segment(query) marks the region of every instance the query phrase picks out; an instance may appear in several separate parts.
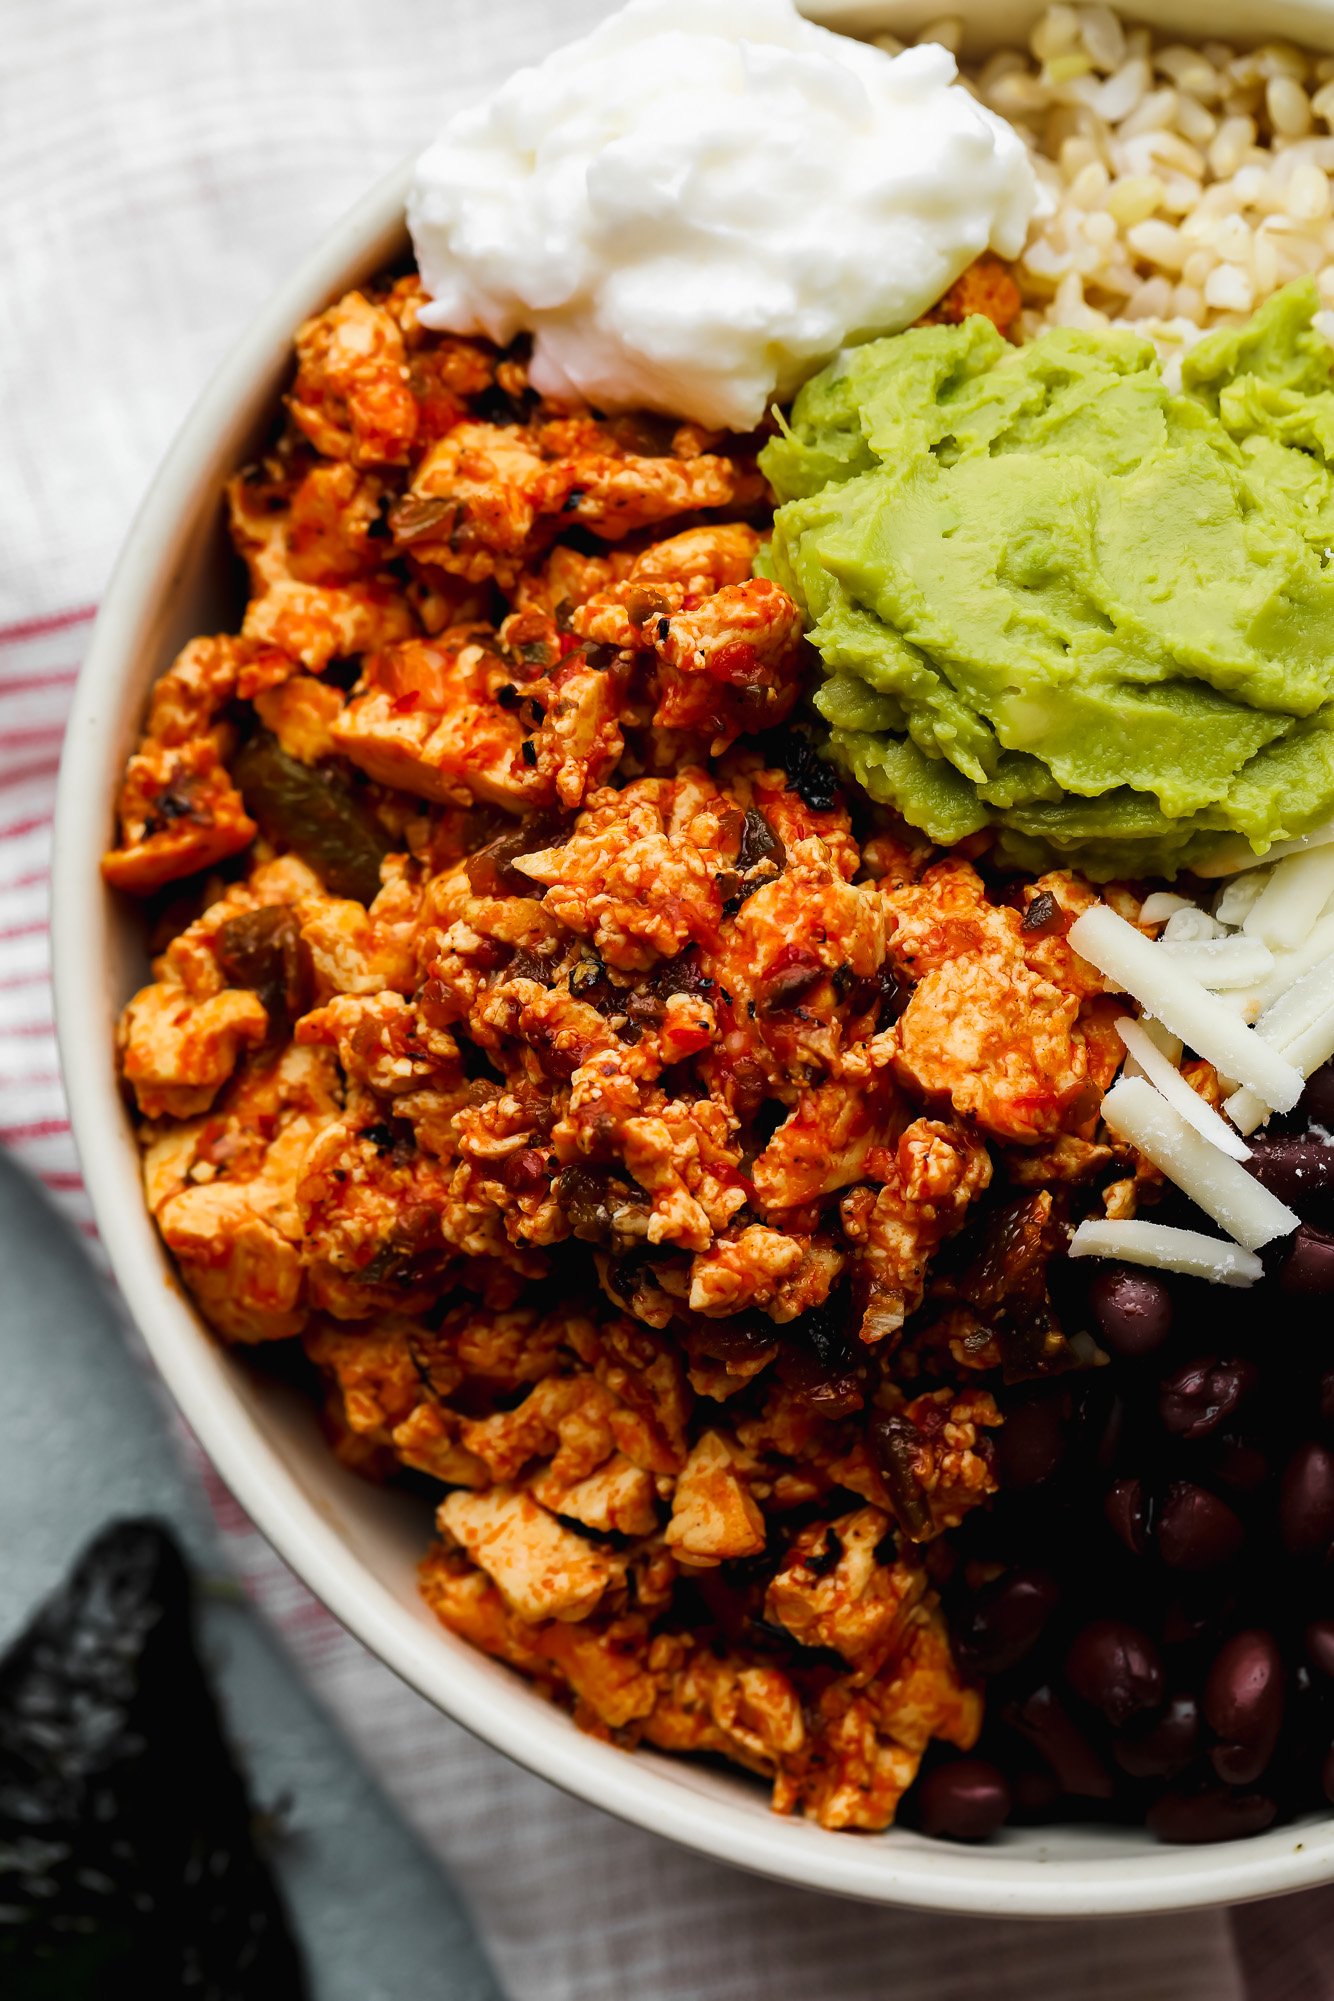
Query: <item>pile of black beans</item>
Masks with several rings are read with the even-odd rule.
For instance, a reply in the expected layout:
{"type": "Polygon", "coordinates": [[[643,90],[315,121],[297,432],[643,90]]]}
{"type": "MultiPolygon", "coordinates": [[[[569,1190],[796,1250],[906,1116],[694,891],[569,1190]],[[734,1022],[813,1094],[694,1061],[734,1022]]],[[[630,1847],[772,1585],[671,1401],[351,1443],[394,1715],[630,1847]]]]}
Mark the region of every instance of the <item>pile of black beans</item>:
{"type": "MultiPolygon", "coordinates": [[[[1334,1065],[1312,1079],[1299,1111],[1256,1138],[1251,1171],[1303,1217],[1301,1230],[1265,1253],[1266,1279],[1240,1290],[1098,1261],[1065,1261],[1059,1274],[1067,1327],[1083,1324],[1109,1358],[1108,1365],[1010,1389],[998,1447],[1001,1493],[958,1531],[944,1593],[959,1659],[986,1686],[986,1724],[975,1754],[930,1760],[904,1814],[930,1834],[983,1840],[1005,1825],[1096,1819],[1145,1825],[1164,1842],[1205,1842],[1243,1836],[1334,1804],[1334,1141],[1334,1065]]],[[[1171,1194],[1152,1215],[1199,1229],[1199,1215],[1171,1194]]]]}

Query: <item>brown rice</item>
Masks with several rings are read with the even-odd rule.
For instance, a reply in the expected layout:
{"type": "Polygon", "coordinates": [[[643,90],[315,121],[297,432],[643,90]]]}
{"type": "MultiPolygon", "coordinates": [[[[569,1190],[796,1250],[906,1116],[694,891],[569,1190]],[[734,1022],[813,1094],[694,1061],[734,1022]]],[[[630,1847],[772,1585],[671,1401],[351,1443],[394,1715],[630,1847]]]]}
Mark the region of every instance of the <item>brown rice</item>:
{"type": "MultiPolygon", "coordinates": [[[[1326,307],[1334,310],[1334,56],[1316,55],[1275,40],[1245,53],[1217,40],[1191,46],[1124,23],[1106,6],[1056,4],[1035,23],[1027,49],[1002,49],[966,75],[970,87],[1028,139],[1049,209],[1035,224],[1016,272],[1025,299],[1024,333],[1055,325],[1088,328],[1131,321],[1150,333],[1168,355],[1189,346],[1203,328],[1241,321],[1283,284],[1313,274],[1326,307]]],[[[952,16],[932,24],[920,37],[959,50],[963,23],[952,16]]]]}

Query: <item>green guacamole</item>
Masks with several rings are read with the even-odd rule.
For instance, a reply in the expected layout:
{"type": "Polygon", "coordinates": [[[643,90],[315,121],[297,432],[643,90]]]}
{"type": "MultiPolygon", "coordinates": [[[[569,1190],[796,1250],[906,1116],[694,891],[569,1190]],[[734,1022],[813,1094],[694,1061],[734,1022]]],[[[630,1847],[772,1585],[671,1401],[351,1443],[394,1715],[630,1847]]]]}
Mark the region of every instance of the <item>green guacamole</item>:
{"type": "Polygon", "coordinates": [[[1334,351],[1312,325],[1318,297],[1309,281],[1281,292],[1245,327],[1210,334],[1184,359],[1181,392],[1169,390],[1150,343],[1129,331],[1051,332],[1015,350],[984,319],[912,331],[854,348],[809,382],[760,461],[780,500],[768,568],[802,606],[826,675],[814,703],[831,728],[831,754],[872,794],[942,844],[994,826],[1004,854],[1023,867],[1068,860],[1094,876],[1172,874],[1239,834],[1259,853],[1334,814],[1334,351]]]}

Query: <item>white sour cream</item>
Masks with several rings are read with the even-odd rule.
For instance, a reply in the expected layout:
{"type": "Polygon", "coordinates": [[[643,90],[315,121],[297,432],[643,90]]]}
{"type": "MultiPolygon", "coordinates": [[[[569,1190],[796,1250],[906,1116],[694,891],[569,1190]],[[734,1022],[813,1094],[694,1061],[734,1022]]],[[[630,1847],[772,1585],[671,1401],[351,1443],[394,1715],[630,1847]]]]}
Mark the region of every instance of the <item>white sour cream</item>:
{"type": "Polygon", "coordinates": [[[957,84],[954,58],[934,44],[895,57],[802,20],[789,0],[633,0],[590,35],[510,78],[489,101],[456,115],[419,161],[408,212],[420,273],[432,302],[421,315],[429,326],[508,342],[525,329],[534,335],[531,379],[542,393],[611,409],[646,407],[713,425],[747,429],[845,343],[910,325],[984,249],[1015,257],[1038,199],[1034,177],[1020,137],[957,84]]]}

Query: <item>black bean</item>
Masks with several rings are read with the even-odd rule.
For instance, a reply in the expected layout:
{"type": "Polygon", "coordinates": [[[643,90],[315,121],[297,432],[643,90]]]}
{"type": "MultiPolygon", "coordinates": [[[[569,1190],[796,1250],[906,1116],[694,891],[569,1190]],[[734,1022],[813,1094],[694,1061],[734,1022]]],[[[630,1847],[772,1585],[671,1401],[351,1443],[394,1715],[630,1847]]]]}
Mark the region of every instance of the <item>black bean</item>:
{"type": "Polygon", "coordinates": [[[1113,1776],[1092,1744],[1083,1736],[1054,1690],[1044,1683],[1006,1713],[1008,1722],[1045,1758],[1064,1791],[1078,1798],[1111,1799],[1115,1789],[1113,1776]]]}
{"type": "Polygon", "coordinates": [[[1321,1558],[1327,1553],[1334,1538],[1334,1452],[1315,1442],[1308,1442],[1297,1447],[1284,1467],[1279,1494],[1279,1529],[1285,1547],[1294,1557],[1321,1558]]]}
{"type": "Polygon", "coordinates": [[[1291,1249],[1279,1273],[1279,1285],[1285,1293],[1300,1297],[1318,1297],[1334,1292],[1334,1235],[1304,1223],[1293,1236],[1291,1249]]]}
{"type": "Polygon", "coordinates": [[[1166,1286],[1148,1273],[1110,1264],[1098,1272],[1089,1288],[1089,1301],[1103,1344],[1120,1359],[1137,1359],[1158,1350],[1168,1338],[1172,1327],[1172,1298],[1166,1286]]]}
{"type": "Polygon", "coordinates": [[[1209,1755],[1220,1778],[1229,1785],[1252,1784],[1269,1763],[1277,1743],[1283,1713],[1284,1673],[1280,1649],[1272,1634],[1258,1628],[1235,1634],[1221,1649],[1207,1675],[1202,1702],[1204,1717],[1220,1740],[1209,1755]]]}
{"type": "Polygon", "coordinates": [[[968,1607],[958,1631],[956,1644],[961,1660],[970,1672],[992,1675],[1004,1672],[1022,1660],[1035,1646],[1059,1599],[1055,1581],[1048,1573],[1028,1569],[1009,1572],[983,1588],[968,1607]]]}
{"type": "Polygon", "coordinates": [[[1184,1364],[1164,1379],[1159,1392],[1159,1416],[1166,1431],[1185,1440],[1196,1440],[1207,1435],[1231,1417],[1240,1403],[1255,1387],[1259,1373],[1254,1364],[1243,1359],[1222,1361],[1208,1357],[1184,1364]]]}
{"type": "Polygon", "coordinates": [[[1139,1779],[1173,1779],[1185,1769],[1195,1754],[1200,1724],[1198,1705],[1193,1695],[1181,1693],[1172,1697],[1157,1716],[1141,1719],[1119,1734],[1113,1742],[1113,1753],[1119,1765],[1129,1776],[1139,1779]]]}
{"type": "Polygon", "coordinates": [[[1334,1061],[1315,1072],[1307,1082],[1301,1101],[1301,1108],[1309,1116],[1327,1129],[1334,1127],[1334,1061]]]}
{"type": "Polygon", "coordinates": [[[1196,1590],[1170,1596],[1163,1605],[1159,1625],[1162,1643],[1169,1648],[1194,1647],[1207,1638],[1216,1641],[1234,1608],[1226,1596],[1220,1601],[1214,1592],[1196,1590]]]}
{"type": "Polygon", "coordinates": [[[1002,1487],[1015,1489],[1035,1486],[1050,1478],[1058,1469],[1065,1454],[1067,1442],[1065,1406],[1063,1396],[1048,1394],[1015,1405],[1007,1411],[997,1441],[997,1469],[1002,1487]]]}
{"type": "Polygon", "coordinates": [[[1196,1791],[1168,1791],[1150,1806],[1145,1819],[1149,1828],[1162,1841],[1183,1844],[1199,1844],[1245,1837],[1261,1832],[1272,1824],[1278,1812],[1276,1801],[1264,1795],[1238,1793],[1219,1787],[1196,1791]]]}
{"type": "Polygon", "coordinates": [[[1275,1757],[1262,1784],[1282,1797],[1286,1808],[1295,1811],[1305,1811],[1319,1794],[1320,1766],[1331,1739],[1334,1723],[1329,1700],[1329,1682],[1299,1653],[1287,1666],[1283,1722],[1275,1757]]]}
{"type": "Polygon", "coordinates": [[[1303,1636],[1307,1658],[1318,1673],[1327,1678],[1334,1679],[1334,1618],[1311,1621],[1306,1627],[1303,1636]]]}
{"type": "Polygon", "coordinates": [[[917,1787],[916,1800],[922,1830],[929,1835],[964,1841],[983,1841],[997,1832],[1009,1816],[1012,1803],[1009,1785],[998,1767],[980,1758],[965,1757],[934,1767],[917,1787]]]}
{"type": "MultiPolygon", "coordinates": [[[[1322,1311],[1334,1298],[1334,1143],[1293,1120],[1278,1120],[1255,1142],[1255,1176],[1298,1207],[1303,1225],[1265,1259],[1268,1276],[1253,1295],[1232,1297],[1130,1267],[1060,1265],[1051,1282],[1061,1321],[1090,1328],[1113,1366],[1043,1381],[1014,1366],[999,1393],[1009,1436],[995,1441],[1000,1494],[956,1534],[959,1562],[941,1576],[962,1669],[985,1684],[989,1716],[978,1754],[1004,1776],[1013,1823],[1142,1819],[1165,1841],[1200,1842],[1245,1837],[1334,1796],[1334,1356],[1321,1360],[1322,1311]],[[970,1594],[960,1584],[976,1564],[1005,1565],[993,1582],[970,1594]],[[1096,1509],[1111,1533],[1098,1543],[1096,1509]]],[[[1305,1114],[1334,1126],[1334,1062],[1308,1093],[1305,1114]]],[[[945,1802],[930,1810],[946,1833],[954,1781],[938,1778],[945,1802]]],[[[1169,1197],[1163,1220],[1179,1220],[1169,1197]]]]}
{"type": "Polygon", "coordinates": [[[1164,1690],[1164,1672],[1161,1657],[1151,1636],[1120,1618],[1099,1618],[1088,1623],[1076,1635],[1067,1653],[1066,1674],[1072,1688],[1085,1703],[1101,1712],[1114,1727],[1120,1728],[1138,1713],[1158,1706],[1164,1690]]]}
{"type": "Polygon", "coordinates": [[[1262,1449],[1250,1440],[1234,1435],[1223,1435],[1215,1440],[1211,1463],[1212,1478],[1241,1493],[1252,1494],[1258,1492],[1270,1476],[1270,1465],[1262,1449]]]}
{"type": "Polygon", "coordinates": [[[1189,1482],[1175,1482],[1166,1491],[1158,1515],[1156,1539],[1158,1553],[1164,1563],[1178,1569],[1196,1571],[1214,1568],[1230,1560],[1240,1548],[1245,1537],[1241,1522],[1229,1505],[1205,1488],[1189,1482]]]}
{"type": "Polygon", "coordinates": [[[1035,1821],[1048,1821],[1058,1817],[1062,1793],[1055,1775],[1044,1763],[1023,1761],[1014,1765],[1009,1773],[1013,1814],[1035,1821]]]}
{"type": "Polygon", "coordinates": [[[1098,1397],[1090,1400],[1083,1414],[1083,1442],[1081,1451],[1086,1453],[1100,1472],[1111,1472],[1120,1456],[1126,1432],[1127,1412],[1125,1399],[1116,1394],[1109,1399],[1098,1397]]]}
{"type": "Polygon", "coordinates": [[[1129,1477],[1116,1481],[1105,1496],[1103,1507],[1105,1520],[1127,1549],[1134,1555],[1143,1555],[1148,1546],[1150,1519],[1148,1503],[1143,1484],[1138,1478],[1129,1477]]]}
{"type": "Polygon", "coordinates": [[[1253,1150],[1248,1169],[1264,1186],[1302,1212],[1303,1203],[1334,1188],[1334,1146],[1316,1137],[1280,1134],[1269,1138],[1259,1134],[1251,1143],[1253,1150]]]}

